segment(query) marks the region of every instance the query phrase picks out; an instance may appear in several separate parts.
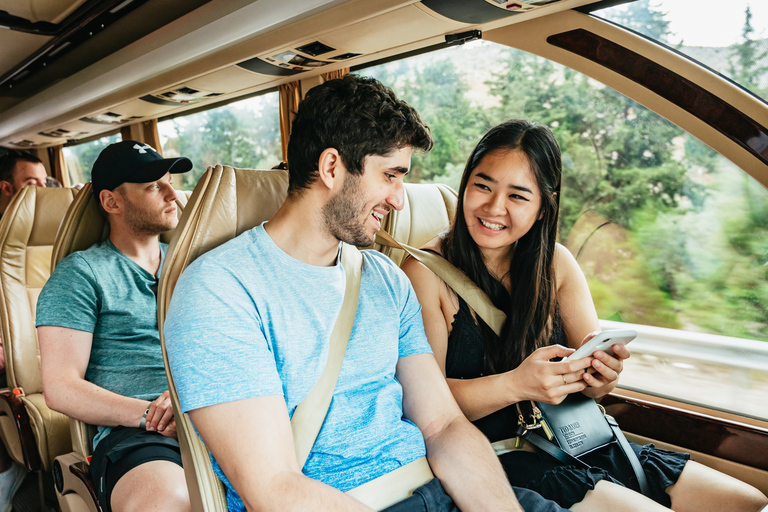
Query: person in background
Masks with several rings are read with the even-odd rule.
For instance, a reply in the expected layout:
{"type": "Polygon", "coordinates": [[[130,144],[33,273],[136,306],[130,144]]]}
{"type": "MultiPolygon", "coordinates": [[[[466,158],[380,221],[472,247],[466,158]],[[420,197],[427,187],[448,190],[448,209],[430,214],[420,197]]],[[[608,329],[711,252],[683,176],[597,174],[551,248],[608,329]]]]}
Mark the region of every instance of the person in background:
{"type": "Polygon", "coordinates": [[[193,165],[188,158],[164,159],[149,145],[128,140],[108,146],[100,154],[92,170],[93,193],[108,220],[110,231],[108,239],[62,259],[41,292],[37,306],[37,324],[44,394],[48,407],[75,419],[98,426],[90,468],[99,496],[99,503],[105,511],[145,510],[188,511],[190,505],[176,433],[175,421],[168,391],[158,329],[156,296],[159,273],[168,246],[159,240],[159,235],[176,227],[178,220],[176,202],[177,194],[172,185],[172,175],[189,171],[193,165]]]}
{"type": "Polygon", "coordinates": [[[48,177],[45,167],[40,159],[29,153],[12,149],[0,157],[0,218],[6,210],[16,192],[25,186],[46,187],[46,181],[48,177]]]}
{"type": "MultiPolygon", "coordinates": [[[[0,219],[17,191],[26,186],[46,187],[47,174],[44,166],[39,158],[27,152],[11,149],[0,156],[0,219]]],[[[4,447],[0,443],[0,512],[11,511],[13,497],[23,482],[26,475],[26,469],[11,459],[4,447]]],[[[0,372],[5,372],[5,360],[4,353],[0,349],[0,372]]]]}

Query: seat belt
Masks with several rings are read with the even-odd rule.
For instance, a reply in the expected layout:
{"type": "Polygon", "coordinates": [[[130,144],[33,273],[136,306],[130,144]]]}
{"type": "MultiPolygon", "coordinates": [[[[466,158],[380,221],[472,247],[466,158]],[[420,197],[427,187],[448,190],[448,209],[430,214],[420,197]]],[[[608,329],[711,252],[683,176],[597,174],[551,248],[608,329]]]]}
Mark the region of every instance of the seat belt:
{"type": "Polygon", "coordinates": [[[401,244],[385,231],[379,230],[376,236],[376,243],[392,248],[403,250],[425,265],[461,297],[486,323],[499,337],[506,317],[505,313],[494,306],[485,292],[467,277],[463,272],[436,253],[401,244]]]}
{"type": "MultiPolygon", "coordinates": [[[[376,242],[385,246],[403,250],[423,264],[439,277],[465,301],[486,323],[499,336],[506,317],[505,313],[494,306],[487,295],[470,279],[464,273],[441,256],[435,253],[401,244],[385,231],[381,230],[376,235],[376,242]]],[[[645,474],[634,452],[613,417],[605,415],[623,452],[630,463],[643,495],[649,496],[649,489],[645,474]]],[[[568,455],[555,445],[537,436],[530,436],[525,438],[537,447],[564,463],[571,463],[575,461],[582,465],[589,466],[575,458],[568,455]]]]}
{"type": "Polygon", "coordinates": [[[355,317],[359,297],[362,268],[362,255],[356,247],[342,242],[340,259],[346,278],[344,295],[341,307],[330,336],[328,355],[326,365],[319,379],[295,410],[291,420],[296,456],[300,468],[303,468],[327,414],[336,385],[348,343],[355,317]]]}
{"type": "MultiPolygon", "coordinates": [[[[299,467],[303,468],[327,414],[337,382],[354,321],[359,297],[362,269],[362,255],[356,247],[342,243],[340,259],[346,278],[344,295],[341,308],[330,336],[328,358],[324,369],[316,384],[297,407],[291,419],[296,455],[299,467]]],[[[426,458],[423,457],[346,492],[351,496],[376,510],[382,510],[410,496],[415,488],[425,484],[434,478],[426,458]]]]}

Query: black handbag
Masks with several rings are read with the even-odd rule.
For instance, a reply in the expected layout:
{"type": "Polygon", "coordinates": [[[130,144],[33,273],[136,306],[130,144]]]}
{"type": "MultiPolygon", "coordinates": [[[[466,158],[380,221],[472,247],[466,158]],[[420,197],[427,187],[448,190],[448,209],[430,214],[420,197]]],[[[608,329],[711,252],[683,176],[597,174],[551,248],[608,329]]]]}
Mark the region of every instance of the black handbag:
{"type": "Polygon", "coordinates": [[[579,458],[613,442],[617,442],[633,470],[642,494],[649,496],[649,488],[644,472],[636,455],[614,418],[607,414],[604,409],[592,399],[580,393],[574,393],[567,396],[561,403],[556,405],[531,401],[531,411],[528,422],[519,403],[517,404],[518,416],[518,430],[517,435],[527,440],[537,448],[564,463],[587,468],[592,467],[579,458]]]}

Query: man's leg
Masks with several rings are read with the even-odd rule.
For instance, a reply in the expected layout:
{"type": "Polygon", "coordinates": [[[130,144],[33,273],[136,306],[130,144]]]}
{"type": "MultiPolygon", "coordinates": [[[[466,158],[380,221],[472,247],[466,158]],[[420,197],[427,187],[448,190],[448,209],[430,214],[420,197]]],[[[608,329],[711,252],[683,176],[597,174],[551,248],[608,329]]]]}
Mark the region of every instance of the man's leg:
{"type": "Polygon", "coordinates": [[[185,512],[191,510],[188,492],[182,467],[172,462],[161,460],[154,460],[140,465],[130,470],[118,480],[113,489],[110,500],[112,512],[131,512],[174,511],[185,512]]]}
{"type": "Polygon", "coordinates": [[[27,473],[24,467],[12,460],[2,443],[0,443],[0,512],[11,511],[12,500],[16,492],[23,482],[27,473]]]}

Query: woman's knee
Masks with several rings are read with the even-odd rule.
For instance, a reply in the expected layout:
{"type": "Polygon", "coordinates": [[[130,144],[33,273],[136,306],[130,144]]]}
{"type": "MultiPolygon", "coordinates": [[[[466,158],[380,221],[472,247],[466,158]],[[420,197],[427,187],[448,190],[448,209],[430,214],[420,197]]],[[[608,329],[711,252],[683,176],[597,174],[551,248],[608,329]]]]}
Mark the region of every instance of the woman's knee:
{"type": "Polygon", "coordinates": [[[583,500],[571,507],[571,512],[670,512],[667,508],[632,490],[622,486],[605,480],[600,480],[593,490],[588,491],[583,500]]]}

